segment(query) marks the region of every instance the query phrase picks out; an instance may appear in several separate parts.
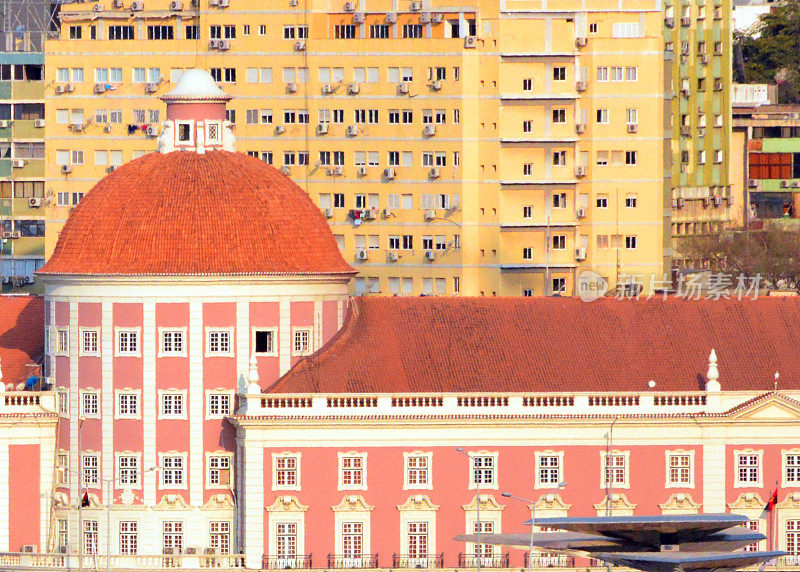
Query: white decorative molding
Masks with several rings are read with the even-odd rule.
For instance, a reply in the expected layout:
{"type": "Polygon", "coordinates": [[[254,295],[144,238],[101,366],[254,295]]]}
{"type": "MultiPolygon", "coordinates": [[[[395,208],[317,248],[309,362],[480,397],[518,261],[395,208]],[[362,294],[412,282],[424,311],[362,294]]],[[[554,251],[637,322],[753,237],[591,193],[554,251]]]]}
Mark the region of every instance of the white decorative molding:
{"type": "Polygon", "coordinates": [[[695,501],[689,493],[681,493],[673,493],[665,503],[658,505],[662,509],[662,513],[685,514],[694,514],[699,512],[701,505],[695,501]]]}
{"type": "Polygon", "coordinates": [[[232,510],[236,507],[230,494],[218,493],[211,496],[207,502],[201,508],[201,510],[232,510]]]}
{"type": "Polygon", "coordinates": [[[184,499],[182,495],[176,494],[167,494],[163,495],[155,507],[156,509],[165,510],[181,510],[190,508],[190,506],[184,499]]]}
{"type": "MultiPolygon", "coordinates": [[[[630,502],[624,493],[612,493],[611,498],[611,510],[613,516],[632,516],[634,511],[638,505],[630,502]]],[[[593,505],[594,509],[597,511],[598,515],[604,515],[607,507],[607,499],[604,498],[601,502],[593,505]]]]}
{"type": "Polygon", "coordinates": [[[297,498],[292,495],[278,495],[272,505],[265,507],[266,512],[305,512],[310,506],[301,504],[297,498]]]}
{"type": "Polygon", "coordinates": [[[732,510],[737,510],[756,509],[761,510],[766,506],[766,502],[762,498],[758,492],[744,492],[739,494],[736,500],[726,505],[732,510]]]}
{"type": "MultiPolygon", "coordinates": [[[[480,494],[480,511],[502,511],[506,506],[498,503],[494,496],[490,494],[480,494]]],[[[476,511],[477,507],[477,501],[478,495],[474,495],[471,500],[470,503],[462,505],[462,509],[466,511],[476,511]]],[[[418,496],[425,496],[423,495],[415,495],[418,496]]]]}
{"type": "Polygon", "coordinates": [[[334,512],[341,512],[370,511],[374,510],[374,506],[368,505],[362,495],[345,495],[340,503],[331,507],[334,512]]]}
{"type": "MultiPolygon", "coordinates": [[[[538,515],[539,511],[567,512],[572,508],[572,504],[566,504],[558,493],[549,493],[539,497],[536,501],[535,506],[538,515]]],[[[533,508],[533,506],[529,504],[529,508],[533,508]]]]}

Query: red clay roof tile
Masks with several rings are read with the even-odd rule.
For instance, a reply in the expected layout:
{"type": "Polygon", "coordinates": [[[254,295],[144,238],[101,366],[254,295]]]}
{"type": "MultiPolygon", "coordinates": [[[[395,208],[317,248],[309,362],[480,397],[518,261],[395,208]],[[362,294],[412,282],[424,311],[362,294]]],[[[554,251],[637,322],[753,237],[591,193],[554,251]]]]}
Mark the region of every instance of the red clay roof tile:
{"type": "Polygon", "coordinates": [[[264,162],[241,153],[213,151],[203,154],[190,152],[152,153],[124,165],[100,181],[77,206],[65,225],[52,255],[39,274],[158,275],[182,274],[195,275],[224,274],[333,274],[354,272],[341,256],[327,222],[306,193],[286,176],[264,162]]]}
{"type": "Polygon", "coordinates": [[[3,375],[2,384],[12,383],[16,385],[24,381],[31,375],[39,375],[39,365],[29,365],[40,363],[44,352],[44,299],[37,296],[15,296],[1,295],[0,300],[0,369],[3,375]]]}
{"type": "Polygon", "coordinates": [[[722,390],[772,390],[776,371],[781,372],[780,389],[800,389],[800,298],[764,298],[753,300],[625,300],[603,299],[589,303],[569,298],[356,298],[342,330],[321,350],[302,361],[268,389],[268,393],[443,392],[507,392],[648,391],[648,381],[656,381],[655,391],[695,391],[703,389],[711,348],[717,352],[722,390]]]}

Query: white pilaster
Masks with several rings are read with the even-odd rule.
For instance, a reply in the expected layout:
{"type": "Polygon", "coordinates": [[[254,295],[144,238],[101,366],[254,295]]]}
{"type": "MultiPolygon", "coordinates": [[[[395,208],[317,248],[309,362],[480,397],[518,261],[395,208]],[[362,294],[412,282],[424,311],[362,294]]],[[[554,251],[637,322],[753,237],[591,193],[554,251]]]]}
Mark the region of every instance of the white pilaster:
{"type": "Polygon", "coordinates": [[[0,445],[0,551],[9,551],[9,523],[10,519],[9,508],[10,496],[9,487],[9,451],[8,442],[2,442],[0,445]]]}
{"type": "Polygon", "coordinates": [[[189,321],[189,383],[188,410],[190,430],[189,445],[189,489],[190,505],[199,506],[203,504],[203,429],[204,407],[203,368],[204,335],[203,328],[203,306],[200,300],[192,300],[189,305],[190,314],[189,321]]]}
{"type": "Polygon", "coordinates": [[[54,524],[51,515],[51,506],[53,498],[54,484],[56,439],[55,434],[42,432],[39,443],[40,449],[40,465],[39,469],[40,479],[39,487],[40,497],[40,526],[39,551],[44,552],[50,549],[48,545],[50,528],[54,524]]]}
{"type": "Polygon", "coordinates": [[[726,449],[724,441],[712,439],[703,446],[703,512],[708,513],[721,513],[726,512],[725,494],[726,488],[725,478],[726,470],[726,449]]]}
{"type": "Polygon", "coordinates": [[[248,371],[250,351],[249,345],[250,339],[249,310],[249,300],[238,300],[236,307],[236,352],[237,374],[237,383],[240,376],[248,371]]]}
{"type": "Polygon", "coordinates": [[[321,347],[323,335],[322,320],[322,312],[323,304],[321,299],[314,299],[314,317],[313,340],[313,351],[317,351],[321,347]]]}
{"type": "Polygon", "coordinates": [[[156,358],[158,347],[156,324],[156,308],[155,301],[151,299],[143,302],[142,356],[143,362],[142,422],[143,428],[143,452],[142,469],[146,471],[143,475],[143,496],[145,505],[151,506],[156,504],[156,492],[157,472],[147,470],[157,465],[156,440],[157,397],[156,386],[156,358]]]}
{"type": "Polygon", "coordinates": [[[263,446],[256,444],[247,444],[246,438],[242,438],[244,456],[243,461],[243,486],[240,492],[240,501],[244,506],[243,529],[245,564],[246,568],[260,569],[264,552],[263,532],[264,522],[264,492],[263,473],[264,453],[263,446]]]}
{"type": "Polygon", "coordinates": [[[290,301],[285,299],[280,301],[279,306],[279,375],[281,376],[287,372],[291,365],[292,336],[291,327],[291,308],[290,301]]]}
{"type": "MultiPolygon", "coordinates": [[[[79,461],[80,456],[78,436],[79,432],[80,402],[78,378],[78,359],[80,342],[78,320],[78,303],[74,300],[69,302],[69,365],[70,371],[69,390],[70,432],[69,437],[70,441],[69,448],[69,466],[72,471],[69,476],[70,486],[69,502],[73,505],[80,500],[80,486],[78,472],[81,468],[79,461]]],[[[70,511],[69,528],[70,534],[69,543],[73,546],[77,546],[80,538],[78,516],[78,511],[70,511]]]]}
{"type": "MultiPolygon", "coordinates": [[[[113,319],[113,303],[105,300],[102,304],[101,330],[102,398],[101,408],[102,414],[101,419],[102,441],[102,478],[107,479],[114,479],[114,471],[113,436],[114,402],[113,362],[114,342],[113,319]]],[[[107,494],[107,487],[103,485],[101,498],[104,504],[112,500],[105,498],[107,494]]]]}

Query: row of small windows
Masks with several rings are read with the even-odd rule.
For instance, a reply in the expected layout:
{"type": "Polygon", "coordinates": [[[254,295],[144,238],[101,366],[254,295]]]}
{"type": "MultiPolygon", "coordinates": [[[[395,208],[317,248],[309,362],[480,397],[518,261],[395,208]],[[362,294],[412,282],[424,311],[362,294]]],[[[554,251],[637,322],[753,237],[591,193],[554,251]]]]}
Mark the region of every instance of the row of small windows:
{"type": "MultiPolygon", "coordinates": [[[[460,205],[460,194],[449,195],[444,193],[424,193],[417,196],[419,208],[424,210],[437,209],[451,209],[460,205]]],[[[409,194],[388,193],[384,208],[391,210],[414,210],[415,195],[409,194]]],[[[381,209],[380,195],[376,193],[355,193],[351,209],[381,209]]],[[[319,193],[319,208],[324,209],[339,209],[348,208],[344,193],[319,193]]]]}
{"type": "MultiPolygon", "coordinates": [[[[159,419],[187,419],[186,400],[186,392],[179,390],[158,390],[159,414],[159,419]]],[[[137,390],[115,390],[115,419],[141,419],[141,392],[137,390]]],[[[233,398],[232,392],[215,390],[207,392],[207,396],[205,416],[209,419],[221,418],[232,414],[233,398]]],[[[79,409],[82,416],[89,418],[100,418],[101,391],[88,388],[80,390],[79,409]]],[[[58,389],[58,407],[60,415],[69,415],[69,405],[68,392],[63,389],[58,389]]]]}
{"type": "MultiPolygon", "coordinates": [[[[638,152],[633,149],[628,151],[597,151],[597,166],[604,166],[610,165],[614,166],[621,165],[634,166],[638,164],[638,152]],[[609,157],[611,161],[609,164],[609,157]]],[[[552,166],[567,166],[567,150],[558,150],[552,152],[552,166]]],[[[522,176],[533,176],[535,173],[534,163],[522,163],[522,176]]]]}
{"type": "MultiPolygon", "coordinates": [[[[233,342],[234,328],[222,329],[206,328],[205,345],[205,353],[206,357],[219,356],[234,356],[233,342]]],[[[158,351],[160,356],[187,357],[186,329],[172,329],[164,328],[159,330],[160,342],[158,351]]],[[[115,328],[115,356],[133,356],[137,357],[141,355],[141,328],[115,328]]],[[[256,355],[277,355],[278,347],[277,329],[254,328],[252,332],[252,341],[256,355]]],[[[101,356],[100,328],[84,328],[79,328],[78,353],[82,356],[101,356]]],[[[292,351],[294,355],[305,355],[311,351],[311,328],[292,328],[292,351]]],[[[51,352],[58,356],[70,356],[70,328],[55,328],[51,342],[51,352]]]]}
{"type": "MultiPolygon", "coordinates": [[[[409,151],[390,151],[386,153],[387,166],[392,167],[414,167],[413,152],[409,151]]],[[[345,151],[320,151],[318,155],[317,166],[345,166],[345,151]]],[[[444,167],[448,165],[447,152],[440,152],[422,152],[421,157],[421,167],[444,167]]],[[[298,165],[308,165],[309,153],[305,151],[285,151],[283,157],[285,166],[298,165]]],[[[356,167],[379,166],[377,160],[373,154],[378,152],[355,151],[354,156],[354,163],[356,167]]],[[[270,151],[259,152],[254,150],[245,152],[250,156],[258,158],[269,164],[274,164],[274,153],[270,151]]],[[[458,166],[460,162],[460,152],[452,152],[452,166],[458,166]]]]}
{"type": "MultiPolygon", "coordinates": [[[[275,114],[272,109],[247,109],[246,114],[246,124],[274,124],[275,114]]],[[[416,112],[421,114],[422,124],[427,125],[437,124],[442,125],[447,124],[448,113],[446,109],[423,109],[416,112]]],[[[380,109],[353,109],[353,124],[380,124],[380,109]]],[[[282,114],[283,124],[307,124],[311,121],[308,109],[285,109],[282,114]]],[[[411,109],[391,109],[386,112],[389,124],[413,124],[415,111],[411,109]]],[[[318,115],[319,123],[341,124],[345,123],[345,109],[318,109],[318,115]]],[[[460,123],[460,109],[452,109],[452,122],[456,124],[460,123]]]]}
{"type": "Polygon", "coordinates": [[[448,292],[447,285],[448,279],[443,277],[438,278],[426,277],[421,278],[405,277],[388,277],[382,281],[380,277],[355,277],[354,282],[354,291],[356,295],[363,295],[369,293],[379,293],[386,292],[394,296],[410,296],[415,294],[415,285],[423,296],[445,295],[451,293],[457,295],[460,291],[460,277],[451,278],[452,291],[448,292]],[[384,283],[385,290],[381,290],[384,283]]]}

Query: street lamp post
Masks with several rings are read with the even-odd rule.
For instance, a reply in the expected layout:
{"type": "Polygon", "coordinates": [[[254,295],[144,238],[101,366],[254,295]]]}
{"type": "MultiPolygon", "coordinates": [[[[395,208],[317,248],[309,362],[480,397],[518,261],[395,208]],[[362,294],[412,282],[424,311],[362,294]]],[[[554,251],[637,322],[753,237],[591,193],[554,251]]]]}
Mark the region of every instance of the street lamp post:
{"type": "MultiPolygon", "coordinates": [[[[531,572],[532,568],[533,553],[534,543],[533,544],[534,536],[536,502],[522,497],[516,496],[508,492],[502,492],[501,496],[525,502],[531,506],[531,528],[529,545],[528,562],[527,571],[531,572]]],[[[551,494],[563,488],[567,485],[566,481],[561,482],[555,487],[547,492],[547,494],[551,494]]]]}
{"type": "MultiPolygon", "coordinates": [[[[481,500],[480,483],[481,479],[477,478],[473,478],[476,488],[476,527],[479,533],[483,533],[480,517],[480,508],[481,500]]],[[[474,462],[474,458],[461,447],[457,447],[455,450],[467,457],[470,461],[470,469],[475,475],[472,465],[474,462]]],[[[481,554],[476,554],[476,568],[478,572],[481,570],[481,554]]],[[[479,547],[482,543],[475,546],[479,547]]]]}
{"type": "Polygon", "coordinates": [[[85,416],[81,415],[78,419],[77,442],[78,440],[78,466],[77,470],[78,484],[78,545],[79,549],[78,570],[82,572],[83,568],[83,532],[82,509],[83,500],[82,499],[82,492],[84,484],[82,461],[81,431],[85,416]]]}

